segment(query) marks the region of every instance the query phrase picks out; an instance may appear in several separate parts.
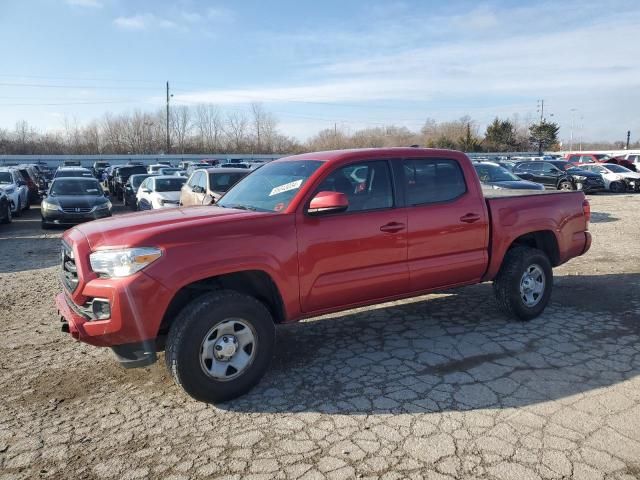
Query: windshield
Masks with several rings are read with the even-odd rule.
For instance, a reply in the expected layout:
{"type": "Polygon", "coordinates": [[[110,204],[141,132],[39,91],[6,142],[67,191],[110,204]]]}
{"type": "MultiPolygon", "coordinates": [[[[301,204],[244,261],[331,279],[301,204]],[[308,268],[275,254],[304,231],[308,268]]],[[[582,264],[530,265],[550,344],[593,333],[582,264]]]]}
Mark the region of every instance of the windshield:
{"type": "Polygon", "coordinates": [[[52,195],[92,195],[99,196],[104,194],[99,184],[96,180],[70,180],[60,179],[53,182],[50,193],[52,195]]]}
{"type": "Polygon", "coordinates": [[[150,176],[151,175],[136,175],[129,178],[132,186],[136,191],[138,188],[144,180],[150,176]]]}
{"type": "Polygon", "coordinates": [[[12,176],[10,172],[0,172],[0,184],[12,184],[13,180],[12,176]]]}
{"type": "Polygon", "coordinates": [[[629,173],[632,171],[631,170],[625,167],[615,164],[608,164],[604,166],[602,166],[612,172],[617,173],[629,173]]]}
{"type": "Polygon", "coordinates": [[[62,170],[58,170],[55,175],[55,178],[65,177],[69,178],[74,177],[78,177],[93,178],[93,174],[92,173],[88,171],[78,170],[72,170],[66,171],[62,170]]]}
{"type": "Polygon", "coordinates": [[[134,166],[132,167],[122,167],[118,170],[117,175],[121,177],[128,177],[133,174],[144,174],[148,172],[144,166],[134,166]]]}
{"type": "Polygon", "coordinates": [[[262,211],[281,211],[285,209],[295,195],[308,179],[324,162],[314,160],[294,161],[272,162],[259,169],[255,170],[230,189],[218,203],[219,206],[230,208],[241,208],[262,211]]]}
{"type": "Polygon", "coordinates": [[[169,192],[180,191],[182,186],[186,182],[186,178],[182,177],[175,177],[177,178],[165,179],[155,179],[155,192],[169,192]]]}
{"type": "Polygon", "coordinates": [[[209,173],[209,177],[210,189],[215,192],[225,192],[230,189],[230,187],[234,185],[246,175],[245,173],[209,173]]]}
{"type": "Polygon", "coordinates": [[[503,167],[499,166],[491,165],[474,165],[479,177],[481,182],[486,183],[494,182],[513,181],[520,181],[521,179],[513,174],[503,167]]]}
{"type": "Polygon", "coordinates": [[[565,170],[569,173],[573,174],[577,174],[584,175],[585,173],[588,174],[592,174],[593,172],[575,167],[572,167],[565,170]]]}
{"type": "Polygon", "coordinates": [[[179,171],[181,169],[175,168],[162,168],[158,171],[162,174],[167,175],[171,175],[179,171]]]}

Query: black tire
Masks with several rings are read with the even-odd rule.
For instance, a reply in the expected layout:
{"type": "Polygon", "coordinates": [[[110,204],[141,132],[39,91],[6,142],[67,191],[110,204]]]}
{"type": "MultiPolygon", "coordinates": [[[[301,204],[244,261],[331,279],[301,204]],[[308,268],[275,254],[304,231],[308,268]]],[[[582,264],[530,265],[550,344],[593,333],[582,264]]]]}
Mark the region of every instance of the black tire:
{"type": "Polygon", "coordinates": [[[619,182],[615,181],[617,182],[612,182],[609,187],[611,192],[616,193],[621,193],[626,191],[626,186],[623,182],[619,182]]]}
{"type": "MultiPolygon", "coordinates": [[[[18,217],[22,216],[23,210],[26,210],[26,208],[24,209],[21,208],[20,203],[20,197],[18,200],[19,203],[13,215],[14,218],[18,218],[18,217]]],[[[29,205],[29,201],[26,201],[27,205],[29,205]]]]}
{"type": "Polygon", "coordinates": [[[573,185],[570,181],[566,180],[559,182],[557,189],[558,187],[558,190],[563,190],[567,191],[574,190],[574,186],[573,185]]]}
{"type": "Polygon", "coordinates": [[[31,204],[31,202],[29,201],[27,201],[25,206],[23,210],[25,211],[30,210],[31,204]]]}
{"type": "Polygon", "coordinates": [[[504,258],[501,268],[493,282],[494,293],[500,308],[508,315],[524,321],[528,321],[540,315],[544,310],[550,299],[553,283],[553,273],[551,264],[546,254],[539,249],[523,246],[519,246],[509,249],[504,258]],[[526,272],[534,266],[540,267],[544,275],[544,288],[535,305],[531,306],[527,305],[521,294],[521,282],[526,272]]]}
{"type": "Polygon", "coordinates": [[[44,221],[44,219],[41,220],[41,225],[42,229],[47,230],[52,228],[52,225],[44,221]]]}
{"type": "Polygon", "coordinates": [[[125,206],[125,207],[129,206],[127,201],[127,197],[125,194],[123,197],[123,206],[125,206]]]}
{"type": "Polygon", "coordinates": [[[12,217],[11,206],[10,202],[7,201],[5,206],[6,210],[5,211],[5,215],[1,223],[4,224],[8,224],[12,223],[12,217]]]}
{"type": "Polygon", "coordinates": [[[166,365],[175,382],[180,386],[192,397],[203,402],[214,403],[230,400],[247,392],[258,383],[268,368],[273,354],[275,342],[275,327],[273,319],[266,306],[253,297],[230,290],[221,290],[202,295],[191,301],[178,315],[174,321],[168,335],[165,356],[166,365]],[[201,363],[201,344],[217,324],[231,318],[244,320],[252,328],[255,338],[255,349],[251,363],[237,376],[228,380],[219,380],[207,374],[201,363]]]}

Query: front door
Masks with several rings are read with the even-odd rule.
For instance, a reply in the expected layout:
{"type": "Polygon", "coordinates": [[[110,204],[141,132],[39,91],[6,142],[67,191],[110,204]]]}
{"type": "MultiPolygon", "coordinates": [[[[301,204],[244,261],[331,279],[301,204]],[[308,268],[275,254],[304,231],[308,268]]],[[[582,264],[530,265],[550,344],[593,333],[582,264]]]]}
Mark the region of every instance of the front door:
{"type": "Polygon", "coordinates": [[[389,163],[384,160],[371,160],[337,168],[326,177],[314,194],[320,191],[337,191],[345,194],[349,201],[349,207],[345,212],[313,216],[300,211],[297,221],[301,305],[304,312],[314,312],[332,308],[343,307],[402,294],[408,290],[407,255],[407,227],[406,208],[396,208],[389,163]]]}

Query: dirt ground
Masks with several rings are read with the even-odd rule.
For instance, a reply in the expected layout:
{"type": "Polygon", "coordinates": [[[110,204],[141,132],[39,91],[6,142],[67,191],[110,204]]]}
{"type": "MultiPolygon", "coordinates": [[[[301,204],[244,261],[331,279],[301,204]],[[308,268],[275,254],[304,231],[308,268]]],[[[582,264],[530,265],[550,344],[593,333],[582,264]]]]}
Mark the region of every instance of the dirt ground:
{"type": "Polygon", "coordinates": [[[193,401],[172,383],[161,360],[147,369],[125,370],[118,366],[109,350],[82,345],[61,332],[53,298],[60,289],[57,279],[60,231],[41,231],[37,206],[10,225],[0,225],[0,479],[69,478],[257,478],[353,478],[640,479],[640,195],[599,195],[591,196],[593,246],[589,253],[555,270],[555,287],[551,303],[543,316],[529,323],[510,322],[497,309],[488,283],[278,328],[277,352],[270,371],[257,388],[241,399],[214,407],[193,401]]]}

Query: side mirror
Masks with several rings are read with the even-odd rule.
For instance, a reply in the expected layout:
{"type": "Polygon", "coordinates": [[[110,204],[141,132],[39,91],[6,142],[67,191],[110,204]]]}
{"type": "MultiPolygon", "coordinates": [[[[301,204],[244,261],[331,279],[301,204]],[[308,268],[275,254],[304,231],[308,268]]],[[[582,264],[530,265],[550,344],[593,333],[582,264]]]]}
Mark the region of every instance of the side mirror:
{"type": "Polygon", "coordinates": [[[310,215],[320,215],[324,214],[342,212],[347,210],[349,206],[348,198],[344,193],[329,191],[321,191],[316,194],[311,201],[307,213],[310,215]]]}
{"type": "Polygon", "coordinates": [[[147,193],[151,193],[151,190],[149,189],[143,189],[142,192],[147,193]]]}
{"type": "Polygon", "coordinates": [[[16,185],[20,187],[23,186],[27,185],[27,183],[26,182],[22,180],[18,180],[16,183],[16,185]]]}

